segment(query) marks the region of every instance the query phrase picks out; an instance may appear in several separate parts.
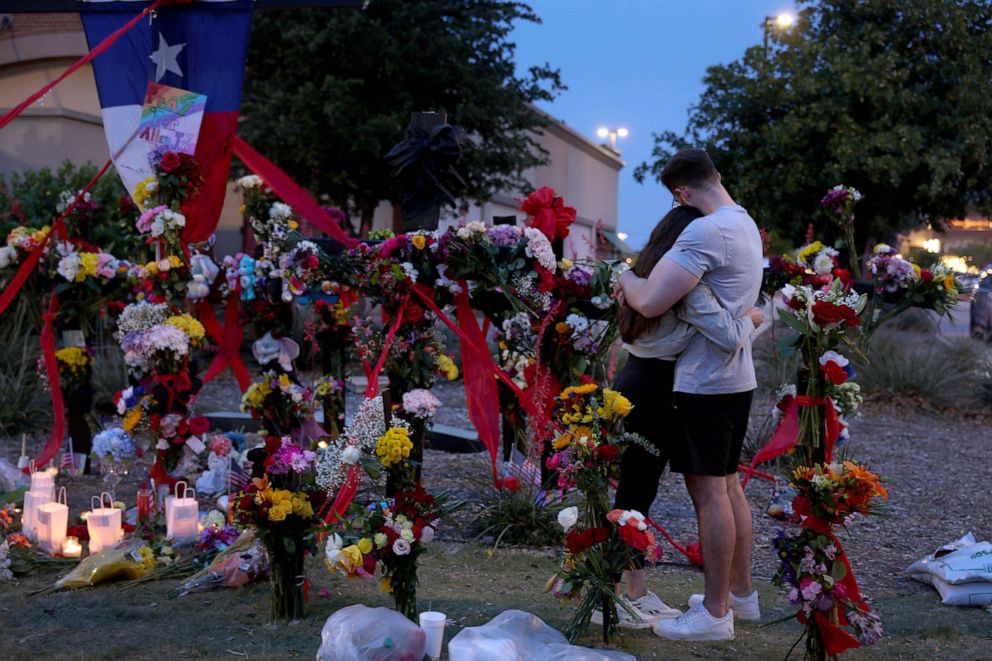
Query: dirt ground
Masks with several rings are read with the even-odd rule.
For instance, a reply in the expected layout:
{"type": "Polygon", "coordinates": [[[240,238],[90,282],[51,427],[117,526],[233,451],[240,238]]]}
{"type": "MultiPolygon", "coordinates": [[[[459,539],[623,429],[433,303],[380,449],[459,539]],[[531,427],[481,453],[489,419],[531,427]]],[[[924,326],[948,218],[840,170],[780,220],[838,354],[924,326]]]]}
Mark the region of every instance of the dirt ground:
{"type": "MultiPolygon", "coordinates": [[[[844,540],[861,585],[882,615],[887,635],[876,647],[852,653],[851,659],[992,659],[992,612],[942,606],[935,591],[904,576],[907,564],[971,530],[979,539],[992,539],[992,419],[955,413],[940,414],[906,406],[898,408],[869,404],[852,424],[850,450],[887,478],[891,496],[887,516],[857,522],[844,540]]],[[[4,659],[250,658],[273,659],[313,657],[318,647],[321,626],[328,615],[347,604],[390,605],[373,583],[332,576],[314,560],[308,569],[312,587],[307,619],[275,628],[268,623],[268,587],[263,584],[169,600],[170,581],[148,584],[122,593],[111,585],[81,592],[29,597],[28,591],[54,581],[54,574],[28,576],[16,584],[0,584],[0,647],[4,659]],[[330,597],[317,597],[322,587],[329,589],[330,597]]],[[[472,510],[457,515],[441,533],[441,542],[422,560],[420,606],[449,613],[449,639],[462,627],[482,624],[503,610],[516,607],[536,614],[560,629],[569,617],[542,588],[554,565],[553,552],[503,548],[491,558],[483,542],[472,543],[464,525],[472,510]]],[[[739,625],[735,642],[724,644],[674,644],[661,641],[648,631],[629,634],[624,645],[640,659],[743,658],[783,658],[800,632],[797,623],[791,622],[769,626],[739,625]]],[[[792,611],[782,593],[768,582],[777,564],[769,544],[780,524],[763,514],[772,491],[768,483],[754,480],[746,491],[755,513],[754,569],[767,623],[786,616],[792,611]]],[[[430,490],[444,489],[469,500],[489,488],[488,454],[451,454],[427,451],[424,480],[430,490]]],[[[693,509],[680,479],[666,473],[651,515],[683,543],[697,539],[693,509]]],[[[701,589],[703,576],[667,545],[665,562],[651,571],[650,586],[668,603],[684,606],[688,593],[701,589]]],[[[469,428],[459,396],[460,384],[443,384],[438,393],[446,403],[440,423],[469,428]]],[[[220,382],[203,393],[201,412],[233,405],[220,382]]],[[[78,478],[70,490],[84,496],[97,488],[99,477],[78,478]]],[[[14,460],[19,449],[19,439],[0,439],[0,456],[14,460]]],[[[37,437],[30,446],[37,449],[43,440],[37,437]]],[[[596,644],[592,634],[582,644],[596,644]]]]}

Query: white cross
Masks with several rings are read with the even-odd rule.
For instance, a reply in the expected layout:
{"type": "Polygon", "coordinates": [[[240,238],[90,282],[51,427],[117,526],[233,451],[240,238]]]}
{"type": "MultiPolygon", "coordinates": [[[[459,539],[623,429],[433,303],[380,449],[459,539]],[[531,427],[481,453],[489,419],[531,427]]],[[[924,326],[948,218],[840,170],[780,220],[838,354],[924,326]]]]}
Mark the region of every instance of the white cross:
{"type": "Polygon", "coordinates": [[[169,46],[160,32],[159,37],[159,48],[148,57],[156,64],[156,82],[160,81],[168,71],[174,73],[182,77],[183,73],[177,61],[177,57],[185,46],[185,42],[174,46],[169,46]]]}

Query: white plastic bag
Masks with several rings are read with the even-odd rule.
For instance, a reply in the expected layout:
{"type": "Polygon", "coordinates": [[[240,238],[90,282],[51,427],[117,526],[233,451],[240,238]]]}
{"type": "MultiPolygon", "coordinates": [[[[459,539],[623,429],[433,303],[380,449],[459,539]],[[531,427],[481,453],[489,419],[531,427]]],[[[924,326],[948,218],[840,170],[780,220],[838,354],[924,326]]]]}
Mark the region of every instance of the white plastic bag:
{"type": "Polygon", "coordinates": [[[961,606],[984,606],[992,604],[992,544],[986,541],[976,542],[974,535],[970,532],[964,537],[939,548],[933,553],[914,563],[907,569],[907,573],[914,579],[934,586],[940,594],[943,604],[961,606]]]}
{"type": "Polygon", "coordinates": [[[422,629],[395,610],[381,607],[372,608],[359,604],[339,609],[326,620],[321,633],[322,642],[316,657],[317,661],[422,661],[426,648],[426,637],[422,629]]]}
{"type": "Polygon", "coordinates": [[[519,610],[506,610],[483,626],[465,628],[450,641],[448,651],[450,661],[530,661],[539,659],[544,661],[636,661],[634,656],[619,651],[586,648],[569,644],[565,636],[545,623],[538,616],[519,610]]]}

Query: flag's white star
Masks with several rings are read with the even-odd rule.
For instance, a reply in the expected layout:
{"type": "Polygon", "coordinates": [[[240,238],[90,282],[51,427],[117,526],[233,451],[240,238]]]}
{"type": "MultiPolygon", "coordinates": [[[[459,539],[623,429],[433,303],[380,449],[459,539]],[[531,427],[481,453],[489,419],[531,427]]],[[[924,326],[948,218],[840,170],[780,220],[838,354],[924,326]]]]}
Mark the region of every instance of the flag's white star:
{"type": "Polygon", "coordinates": [[[172,72],[182,77],[183,73],[177,61],[177,57],[185,46],[185,42],[174,46],[169,46],[163,36],[160,32],[159,37],[159,48],[148,57],[156,64],[156,82],[160,81],[164,76],[166,72],[172,72]]]}

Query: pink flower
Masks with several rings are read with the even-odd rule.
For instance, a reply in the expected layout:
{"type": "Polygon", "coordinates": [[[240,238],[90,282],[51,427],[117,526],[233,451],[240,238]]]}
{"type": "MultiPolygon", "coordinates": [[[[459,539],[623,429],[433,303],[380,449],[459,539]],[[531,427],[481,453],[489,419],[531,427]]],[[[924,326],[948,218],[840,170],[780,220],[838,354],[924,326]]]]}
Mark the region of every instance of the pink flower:
{"type": "Polygon", "coordinates": [[[152,222],[158,214],[167,208],[165,205],[160,205],[142,213],[136,223],[136,226],[139,232],[146,233],[151,231],[152,222]]]}

